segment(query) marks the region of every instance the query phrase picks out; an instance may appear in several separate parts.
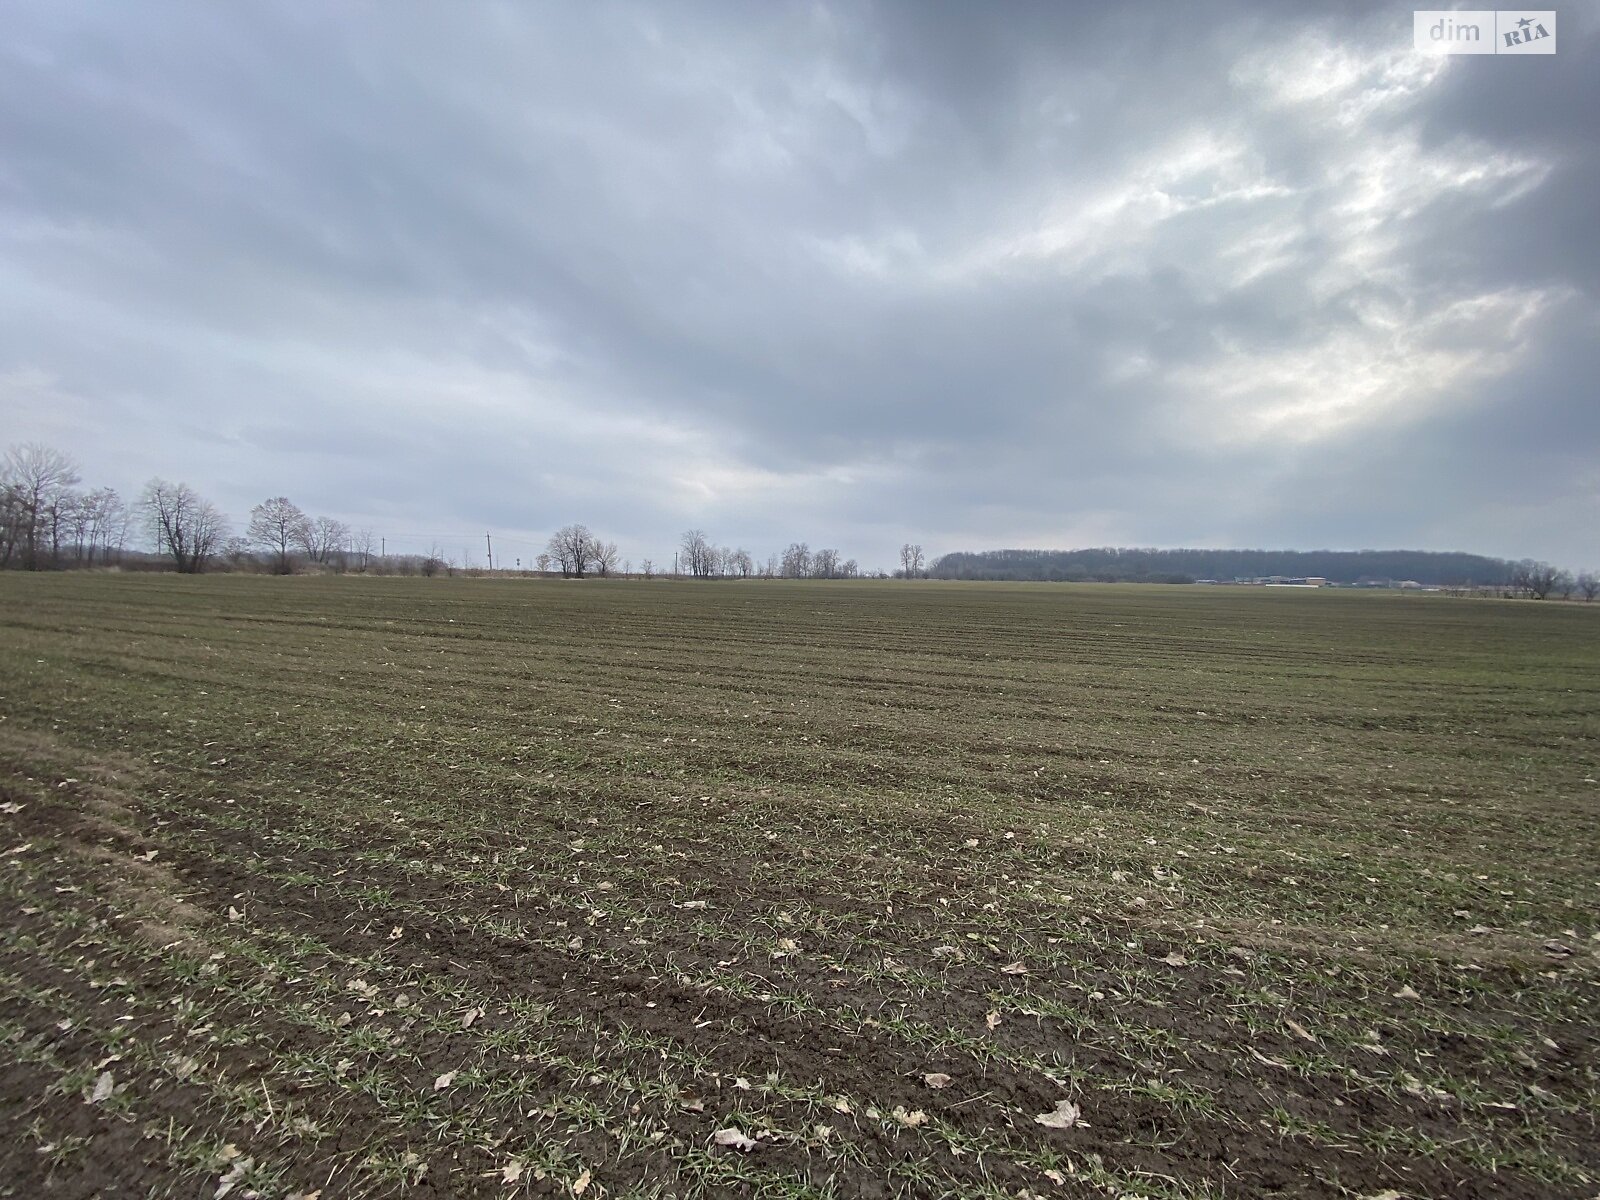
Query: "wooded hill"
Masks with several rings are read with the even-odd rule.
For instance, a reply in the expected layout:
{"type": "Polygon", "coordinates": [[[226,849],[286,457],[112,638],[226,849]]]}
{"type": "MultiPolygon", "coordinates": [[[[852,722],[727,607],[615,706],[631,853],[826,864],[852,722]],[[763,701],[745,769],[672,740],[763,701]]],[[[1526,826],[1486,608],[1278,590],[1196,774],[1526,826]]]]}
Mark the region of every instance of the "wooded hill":
{"type": "Polygon", "coordinates": [[[949,579],[1186,583],[1204,579],[1226,582],[1267,577],[1322,577],[1333,583],[1412,581],[1427,585],[1500,584],[1510,580],[1513,564],[1503,560],[1464,553],[1403,550],[1315,551],[1199,549],[1138,549],[1108,547],[1073,550],[1003,550],[948,553],[932,563],[931,577],[949,579]]]}

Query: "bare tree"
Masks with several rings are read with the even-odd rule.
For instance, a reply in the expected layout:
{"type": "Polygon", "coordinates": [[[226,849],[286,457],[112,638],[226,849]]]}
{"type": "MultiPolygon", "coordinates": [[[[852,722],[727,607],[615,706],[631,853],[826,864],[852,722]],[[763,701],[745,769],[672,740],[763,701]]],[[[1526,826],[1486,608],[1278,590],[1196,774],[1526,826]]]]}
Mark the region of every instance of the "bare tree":
{"type": "Polygon", "coordinates": [[[278,574],[289,574],[293,568],[291,553],[294,548],[308,546],[314,539],[310,520],[302,510],[285,497],[279,496],[265,501],[253,508],[247,531],[249,541],[271,553],[273,570],[278,574]]]}
{"type": "Polygon", "coordinates": [[[1552,589],[1564,600],[1570,599],[1576,587],[1576,580],[1570,572],[1565,570],[1559,570],[1552,584],[1552,589]]]}
{"type": "Polygon", "coordinates": [[[682,535],[680,546],[682,564],[688,568],[690,574],[695,577],[707,577],[713,573],[716,553],[702,530],[692,528],[682,535]]]}
{"type": "Polygon", "coordinates": [[[901,571],[904,578],[910,579],[920,577],[925,571],[925,562],[923,548],[918,544],[907,543],[902,545],[900,552],[901,571]]]}
{"type": "Polygon", "coordinates": [[[157,478],[147,484],[140,504],[154,537],[158,553],[171,554],[178,572],[198,574],[228,536],[228,522],[219,510],[183,483],[174,484],[157,478]]]}
{"type": "Polygon", "coordinates": [[[1560,581],[1561,571],[1547,563],[1525,558],[1513,566],[1512,573],[1512,584],[1514,589],[1536,600],[1544,600],[1560,581]]]}
{"type": "Polygon", "coordinates": [[[608,576],[616,572],[620,557],[617,545],[613,542],[605,543],[597,540],[592,543],[590,563],[595,574],[602,577],[608,576]]]}
{"type": "Polygon", "coordinates": [[[547,551],[559,566],[564,576],[583,578],[594,557],[595,537],[583,524],[570,524],[557,531],[548,542],[547,551]]]}
{"type": "Polygon", "coordinates": [[[110,488],[101,488],[78,496],[73,515],[71,538],[77,562],[82,565],[93,566],[98,552],[102,557],[102,561],[108,561],[110,544],[114,541],[120,546],[122,528],[126,522],[125,508],[117,492],[110,488]]]}
{"type": "Polygon", "coordinates": [[[104,487],[91,492],[87,498],[92,508],[92,519],[89,527],[90,547],[89,561],[92,566],[96,545],[102,563],[111,563],[114,553],[119,559],[123,550],[132,516],[129,507],[115,489],[104,487]]]}
{"type": "Polygon", "coordinates": [[[652,579],[654,575],[654,563],[650,558],[644,558],[641,563],[641,573],[646,580],[652,579]]]}
{"type": "Polygon", "coordinates": [[[76,494],[66,532],[67,544],[72,548],[77,565],[85,565],[92,543],[91,527],[95,519],[95,508],[94,493],[76,494]]]}
{"type": "Polygon", "coordinates": [[[807,543],[793,543],[782,553],[781,574],[787,578],[801,578],[809,576],[812,572],[812,556],[807,543]]]}
{"type": "Polygon", "coordinates": [[[299,545],[313,562],[326,564],[334,560],[335,556],[343,551],[349,540],[349,530],[341,521],[328,517],[321,517],[306,521],[300,531],[299,545]]]}
{"type": "Polygon", "coordinates": [[[1576,586],[1585,602],[1592,602],[1600,592],[1600,575],[1594,572],[1586,571],[1578,575],[1576,579],[1576,586]]]}
{"type": "Polygon", "coordinates": [[[18,555],[31,525],[31,519],[20,492],[11,481],[0,481],[0,567],[9,566],[14,556],[18,555]]]}
{"type": "Polygon", "coordinates": [[[725,566],[729,574],[736,574],[742,578],[749,578],[755,573],[755,565],[752,557],[747,550],[740,548],[727,553],[725,566]]]}
{"type": "Polygon", "coordinates": [[[50,565],[61,566],[64,544],[69,543],[81,517],[82,497],[79,493],[69,488],[61,488],[54,492],[45,503],[42,516],[40,540],[48,545],[50,565]]]}
{"type": "Polygon", "coordinates": [[[535,560],[535,564],[539,573],[547,573],[550,569],[554,560],[552,555],[547,552],[539,554],[535,560]]]}
{"type": "Polygon", "coordinates": [[[318,518],[319,538],[324,546],[324,562],[333,565],[341,571],[347,568],[352,537],[351,529],[347,524],[332,518],[318,518]]]}
{"type": "Polygon", "coordinates": [[[837,549],[825,548],[815,552],[812,563],[812,574],[818,578],[831,579],[837,577],[839,569],[839,557],[837,549]]]}
{"type": "Polygon", "coordinates": [[[11,447],[0,461],[0,486],[5,490],[7,523],[15,523],[5,547],[8,560],[14,547],[20,551],[22,565],[31,571],[41,568],[40,542],[53,533],[58,537],[64,496],[81,481],[76,465],[70,457],[41,443],[26,443],[11,447]]]}
{"type": "Polygon", "coordinates": [[[360,558],[361,570],[365,571],[371,559],[376,556],[377,537],[370,528],[362,528],[351,532],[350,543],[351,551],[360,558]]]}

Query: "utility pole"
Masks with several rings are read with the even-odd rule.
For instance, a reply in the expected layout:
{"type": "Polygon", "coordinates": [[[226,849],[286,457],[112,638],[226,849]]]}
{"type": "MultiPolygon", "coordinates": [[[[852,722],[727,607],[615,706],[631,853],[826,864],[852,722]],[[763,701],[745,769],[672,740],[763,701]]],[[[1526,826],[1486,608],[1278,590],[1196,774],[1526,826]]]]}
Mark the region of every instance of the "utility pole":
{"type": "Polygon", "coordinates": [[[492,541],[489,532],[486,531],[486,552],[489,570],[492,572],[494,568],[492,549],[492,541]]]}
{"type": "Polygon", "coordinates": [[[386,558],[386,537],[380,537],[380,558],[386,558]]]}

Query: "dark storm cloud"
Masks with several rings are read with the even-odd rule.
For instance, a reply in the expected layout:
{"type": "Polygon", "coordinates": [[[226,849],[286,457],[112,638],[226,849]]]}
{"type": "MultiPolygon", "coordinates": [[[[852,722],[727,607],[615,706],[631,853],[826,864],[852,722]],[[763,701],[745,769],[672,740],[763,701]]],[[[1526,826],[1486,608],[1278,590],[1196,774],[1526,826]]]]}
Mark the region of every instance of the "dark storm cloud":
{"type": "Polygon", "coordinates": [[[581,518],[658,561],[690,523],[763,554],[799,537],[887,566],[905,536],[939,549],[1014,544],[1424,545],[1600,561],[1596,345],[1597,24],[1588,10],[1562,11],[1556,58],[1423,60],[1410,52],[1410,10],[1386,5],[824,5],[100,6],[41,3],[17,8],[0,34],[0,389],[13,433],[73,449],[92,478],[131,486],[153,472],[190,479],[239,515],[277,492],[408,541],[493,527],[530,550],[554,524],[581,518]],[[1540,479],[1537,503],[1515,480],[1540,479]]]}

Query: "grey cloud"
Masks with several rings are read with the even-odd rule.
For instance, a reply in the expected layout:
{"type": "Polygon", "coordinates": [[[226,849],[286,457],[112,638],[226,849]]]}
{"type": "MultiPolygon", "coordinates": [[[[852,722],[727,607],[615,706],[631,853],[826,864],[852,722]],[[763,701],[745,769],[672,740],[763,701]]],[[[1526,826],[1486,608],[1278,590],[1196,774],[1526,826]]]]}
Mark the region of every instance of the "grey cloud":
{"type": "Polygon", "coordinates": [[[0,40],[0,391],[20,436],[51,436],[111,483],[182,474],[241,513],[268,493],[406,534],[493,527],[530,544],[569,518],[601,527],[634,557],[662,557],[686,523],[763,552],[800,537],[885,565],[907,535],[944,550],[1041,539],[1308,545],[1420,544],[1594,561],[1594,340],[1600,298],[1590,209],[1600,171],[1594,124],[1600,22],[1565,12],[1555,60],[1460,59],[1431,75],[1408,56],[1410,12],[1387,5],[795,5],[358,7],[142,5],[137,9],[38,2],[21,6],[0,40]],[[1539,506],[1508,505],[1504,481],[1537,471],[1547,484],[1539,506]]]}

